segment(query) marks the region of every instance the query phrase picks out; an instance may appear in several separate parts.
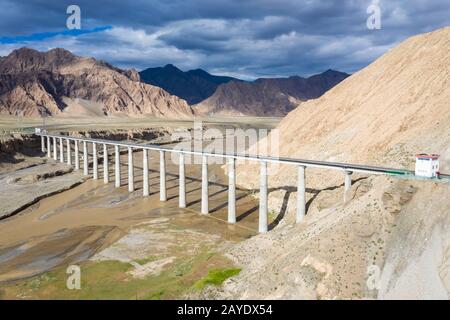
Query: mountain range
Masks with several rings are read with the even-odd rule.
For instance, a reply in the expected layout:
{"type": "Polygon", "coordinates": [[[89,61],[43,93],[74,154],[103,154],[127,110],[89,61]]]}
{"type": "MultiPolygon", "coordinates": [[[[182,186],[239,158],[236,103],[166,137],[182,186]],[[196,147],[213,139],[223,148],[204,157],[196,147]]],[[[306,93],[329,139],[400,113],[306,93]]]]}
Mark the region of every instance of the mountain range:
{"type": "Polygon", "coordinates": [[[232,81],[220,85],[212,96],[194,106],[195,113],[209,115],[236,115],[259,116],[283,116],[295,108],[304,101],[317,98],[349,76],[349,74],[332,70],[328,70],[324,72],[307,78],[296,76],[292,76],[288,78],[261,78],[252,82],[232,81]]]}
{"type": "Polygon", "coordinates": [[[201,69],[191,70],[184,72],[171,64],[168,64],[163,67],[149,68],[139,72],[142,81],[146,83],[160,87],[168,92],[185,100],[190,104],[196,104],[213,95],[219,85],[233,80],[238,81],[240,80],[230,77],[213,75],[201,69]]]}
{"type": "Polygon", "coordinates": [[[35,117],[48,116],[64,116],[68,117],[87,116],[150,115],[158,117],[179,118],[191,117],[195,114],[206,116],[213,115],[284,116],[304,101],[317,98],[334,86],[346,78],[348,74],[331,70],[306,78],[295,76],[287,78],[262,78],[250,82],[230,77],[213,75],[201,69],[191,70],[185,72],[170,64],[163,67],[145,69],[139,73],[135,69],[123,70],[103,61],[88,57],[77,56],[67,50],[58,48],[43,53],[26,47],[12,51],[7,57],[0,57],[0,114],[35,117]]]}
{"type": "Polygon", "coordinates": [[[12,51],[8,56],[0,58],[0,113],[4,114],[28,116],[55,116],[62,115],[77,116],[82,115],[86,116],[115,115],[119,114],[130,115],[138,115],[149,114],[159,117],[188,117],[193,115],[192,108],[183,100],[170,94],[161,88],[143,83],[136,70],[122,70],[102,61],[91,58],[77,56],[66,50],[57,48],[43,53],[26,47],[12,51]]]}

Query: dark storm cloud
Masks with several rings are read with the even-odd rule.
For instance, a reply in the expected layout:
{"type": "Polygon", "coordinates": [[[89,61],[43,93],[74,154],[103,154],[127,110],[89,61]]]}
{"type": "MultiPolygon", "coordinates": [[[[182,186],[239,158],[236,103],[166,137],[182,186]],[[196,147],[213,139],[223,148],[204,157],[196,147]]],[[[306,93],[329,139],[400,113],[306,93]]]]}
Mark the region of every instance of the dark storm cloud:
{"type": "Polygon", "coordinates": [[[382,30],[368,30],[366,26],[367,8],[372,2],[363,0],[248,0],[188,0],[162,1],[152,0],[118,1],[57,1],[29,0],[22,1],[0,0],[0,36],[9,39],[27,39],[18,43],[0,45],[0,55],[6,54],[15,48],[24,45],[42,50],[58,46],[63,47],[85,56],[93,56],[123,67],[134,67],[138,69],[172,63],[184,68],[204,68],[209,71],[245,77],[270,76],[305,75],[331,68],[353,72],[368,64],[397,43],[412,35],[449,25],[450,9],[448,0],[379,0],[382,12],[382,30]],[[82,28],[90,29],[111,25],[113,29],[98,33],[73,36],[61,35],[67,18],[66,9],[69,4],[80,5],[82,17],[82,28]],[[53,33],[54,37],[33,41],[29,34],[53,33]]]}

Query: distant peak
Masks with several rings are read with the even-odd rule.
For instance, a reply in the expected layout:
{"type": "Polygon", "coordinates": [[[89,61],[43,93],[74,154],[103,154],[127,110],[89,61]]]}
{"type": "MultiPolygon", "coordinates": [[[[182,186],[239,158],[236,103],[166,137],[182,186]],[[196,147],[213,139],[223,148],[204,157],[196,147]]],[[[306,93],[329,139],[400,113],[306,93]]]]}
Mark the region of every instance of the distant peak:
{"type": "Polygon", "coordinates": [[[63,48],[54,48],[50,50],[49,49],[48,53],[52,53],[60,55],[73,55],[73,53],[68,50],[67,50],[63,48]]]}
{"type": "Polygon", "coordinates": [[[174,65],[172,64],[166,64],[164,67],[164,69],[169,69],[182,71],[174,65]]]}
{"type": "Polygon", "coordinates": [[[325,75],[330,74],[345,74],[347,73],[331,69],[329,69],[322,73],[323,74],[325,75]]]}
{"type": "Polygon", "coordinates": [[[55,57],[60,57],[71,58],[75,56],[73,53],[65,49],[61,48],[55,48],[50,50],[46,52],[41,52],[37,50],[31,48],[25,47],[21,47],[23,48],[16,49],[12,51],[10,55],[23,58],[34,56],[38,56],[55,57]]]}
{"type": "Polygon", "coordinates": [[[21,48],[13,50],[11,53],[11,54],[16,55],[33,54],[36,54],[40,52],[36,50],[31,48],[25,47],[21,47],[21,48]]]}
{"type": "Polygon", "coordinates": [[[196,74],[207,74],[209,73],[204,70],[199,68],[196,69],[190,70],[188,72],[196,74]]]}

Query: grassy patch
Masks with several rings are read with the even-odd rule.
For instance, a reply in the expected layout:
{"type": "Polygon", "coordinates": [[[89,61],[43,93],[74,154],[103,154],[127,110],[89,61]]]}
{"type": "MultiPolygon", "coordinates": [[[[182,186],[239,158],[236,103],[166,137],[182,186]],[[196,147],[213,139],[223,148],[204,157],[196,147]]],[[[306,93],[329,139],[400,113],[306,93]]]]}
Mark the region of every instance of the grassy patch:
{"type": "Polygon", "coordinates": [[[224,269],[213,269],[209,270],[208,275],[195,283],[194,287],[198,289],[202,289],[207,285],[220,285],[227,279],[238,274],[242,270],[239,268],[228,268],[224,269]]]}
{"type": "MultiPolygon", "coordinates": [[[[144,278],[134,278],[126,272],[133,269],[132,265],[117,261],[90,261],[80,264],[81,272],[81,290],[69,290],[66,286],[67,276],[66,269],[62,268],[28,279],[23,280],[16,283],[3,286],[1,292],[1,299],[117,299],[177,299],[189,292],[196,289],[195,284],[201,282],[208,284],[220,284],[227,278],[238,273],[239,269],[226,269],[232,266],[229,260],[208,250],[204,250],[196,255],[188,257],[181,257],[157,275],[150,275],[144,278]],[[211,270],[207,275],[205,270],[211,270]]],[[[147,258],[151,260],[152,256],[147,258]]]]}
{"type": "Polygon", "coordinates": [[[156,256],[148,256],[150,257],[146,257],[141,259],[136,259],[135,262],[141,265],[144,265],[150,262],[152,262],[158,260],[158,257],[156,256]]]}
{"type": "Polygon", "coordinates": [[[276,216],[277,218],[277,212],[276,214],[275,210],[270,210],[268,214],[269,221],[271,221],[275,220],[276,216]]]}

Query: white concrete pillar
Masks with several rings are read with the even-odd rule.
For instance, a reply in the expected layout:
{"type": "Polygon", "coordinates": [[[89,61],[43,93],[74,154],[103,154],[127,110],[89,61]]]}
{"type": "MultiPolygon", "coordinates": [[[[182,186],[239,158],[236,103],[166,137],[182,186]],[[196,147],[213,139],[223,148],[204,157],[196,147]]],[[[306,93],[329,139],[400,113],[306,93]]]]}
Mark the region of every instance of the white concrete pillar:
{"type": "Polygon", "coordinates": [[[92,143],[93,151],[93,179],[96,180],[98,179],[98,158],[97,149],[97,145],[94,141],[94,143],[92,143]]]}
{"type": "Polygon", "coordinates": [[[165,157],[165,153],[164,151],[160,151],[160,201],[165,201],[167,200],[166,185],[166,174],[165,157]]]}
{"type": "Polygon", "coordinates": [[[208,165],[207,160],[208,162],[207,156],[203,155],[202,158],[202,177],[201,198],[201,213],[204,214],[208,214],[209,212],[209,205],[208,200],[209,202],[208,183],[208,165]]]}
{"type": "Polygon", "coordinates": [[[235,163],[235,158],[230,158],[229,160],[228,177],[229,181],[228,192],[228,222],[231,223],[236,223],[236,184],[235,163]]]}
{"type": "Polygon", "coordinates": [[[303,219],[304,218],[306,209],[305,204],[305,167],[299,164],[298,169],[298,175],[297,196],[297,206],[296,223],[300,223],[303,219]]]}
{"type": "Polygon", "coordinates": [[[50,158],[51,158],[51,140],[49,136],[47,136],[47,157],[50,158]]]}
{"type": "Polygon", "coordinates": [[[128,147],[128,188],[129,192],[133,192],[134,190],[134,175],[133,156],[133,151],[131,147],[128,147]]]}
{"type": "Polygon", "coordinates": [[[45,150],[45,141],[44,136],[41,136],[41,150],[44,154],[45,150]]]}
{"type": "Polygon", "coordinates": [[[118,145],[116,145],[114,146],[115,150],[115,187],[118,188],[121,186],[121,182],[120,165],[120,150],[118,145]]]}
{"type": "Polygon", "coordinates": [[[260,194],[259,199],[260,197],[259,206],[259,232],[262,233],[267,232],[268,228],[268,185],[267,166],[267,162],[262,161],[260,171],[260,194]]]}
{"type": "Polygon", "coordinates": [[[186,208],[186,202],[185,181],[185,156],[182,152],[179,155],[179,207],[182,208],[186,208]]]}
{"type": "Polygon", "coordinates": [[[88,162],[88,157],[87,142],[85,141],[83,141],[83,172],[86,177],[89,173],[88,162]]]}
{"type": "Polygon", "coordinates": [[[78,140],[75,140],[74,143],[74,149],[75,165],[75,169],[78,170],[80,169],[80,165],[79,152],[79,145],[78,140]]]}
{"type": "Polygon", "coordinates": [[[64,150],[63,139],[61,138],[59,138],[59,145],[60,151],[59,149],[60,155],[60,163],[64,163],[64,150]]]}
{"type": "Polygon", "coordinates": [[[148,151],[147,149],[143,149],[143,195],[144,197],[149,196],[149,175],[148,156],[148,151]]]}
{"type": "Polygon", "coordinates": [[[70,165],[72,164],[71,150],[71,146],[70,141],[69,139],[66,139],[67,155],[67,164],[70,165]]]}
{"type": "Polygon", "coordinates": [[[57,158],[57,144],[56,137],[53,137],[53,158],[56,162],[57,158]]]}
{"type": "Polygon", "coordinates": [[[344,202],[346,202],[348,197],[348,192],[351,187],[352,183],[351,177],[352,173],[352,171],[345,170],[344,173],[345,173],[344,184],[344,202]]]}
{"type": "Polygon", "coordinates": [[[103,180],[105,184],[109,183],[109,163],[107,145],[105,144],[103,144],[103,180]]]}

